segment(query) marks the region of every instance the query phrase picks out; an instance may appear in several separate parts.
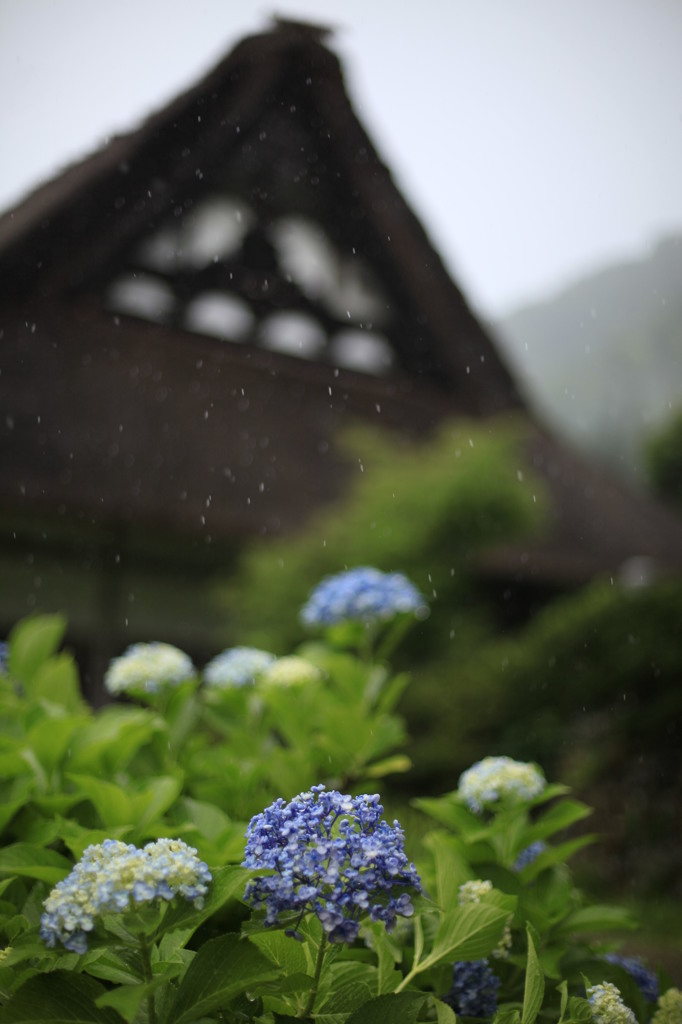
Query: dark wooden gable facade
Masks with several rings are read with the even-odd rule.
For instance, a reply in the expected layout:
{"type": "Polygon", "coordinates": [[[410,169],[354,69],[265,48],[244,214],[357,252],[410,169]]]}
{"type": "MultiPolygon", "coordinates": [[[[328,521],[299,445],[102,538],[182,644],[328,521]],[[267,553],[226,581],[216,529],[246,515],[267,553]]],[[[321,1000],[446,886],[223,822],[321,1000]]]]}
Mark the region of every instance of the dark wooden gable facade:
{"type": "MultiPolygon", "coordinates": [[[[25,549],[69,533],[55,523],[75,524],[97,562],[115,558],[132,530],[170,538],[177,558],[185,543],[193,565],[205,541],[228,548],[242,537],[292,532],[314,508],[338,495],[349,467],[333,445],[339,427],[358,417],[413,435],[427,432],[447,416],[516,416],[525,406],[498,353],[448,274],[352,110],[337,57],[325,46],[323,29],[280,21],[269,31],[242,41],[205,79],[141,126],[42,187],[0,220],[1,351],[0,510],[13,551],[19,522],[27,537],[25,549]]],[[[682,567],[682,536],[670,516],[608,484],[538,427],[525,457],[556,494],[554,531],[531,550],[492,552],[485,566],[491,577],[578,584],[636,554],[682,567]]]]}
{"type": "Polygon", "coordinates": [[[142,127],[48,185],[0,224],[0,272],[12,316],[4,343],[14,424],[0,499],[15,502],[10,482],[20,478],[27,507],[46,505],[175,528],[193,528],[204,518],[217,534],[285,529],[300,519],[302,508],[336,492],[338,467],[325,448],[343,414],[381,415],[382,421],[424,429],[448,411],[484,416],[521,405],[512,380],[395,187],[349,105],[337,58],[322,44],[317,30],[284,22],[266,34],[245,40],[200,84],[142,127]],[[270,457],[251,458],[248,451],[266,443],[270,457]]]}

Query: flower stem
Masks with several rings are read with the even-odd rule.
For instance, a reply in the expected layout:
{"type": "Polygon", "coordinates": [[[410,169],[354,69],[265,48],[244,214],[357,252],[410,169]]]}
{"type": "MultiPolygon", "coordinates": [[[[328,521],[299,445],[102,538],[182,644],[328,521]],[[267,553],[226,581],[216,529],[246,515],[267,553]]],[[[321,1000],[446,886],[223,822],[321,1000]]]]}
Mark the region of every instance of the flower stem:
{"type": "Polygon", "coordinates": [[[323,932],[320,942],[313,980],[313,983],[309,993],[307,1002],[302,1012],[298,1015],[299,1019],[306,1019],[312,1012],[318,990],[321,973],[327,942],[326,934],[323,932]]]}
{"type": "MultiPolygon", "coordinates": [[[[153,979],[150,948],[145,933],[140,933],[139,938],[144,977],[145,983],[150,984],[153,979]]],[[[147,996],[147,1012],[148,1024],[156,1024],[155,1002],[153,992],[149,992],[147,996]]]]}

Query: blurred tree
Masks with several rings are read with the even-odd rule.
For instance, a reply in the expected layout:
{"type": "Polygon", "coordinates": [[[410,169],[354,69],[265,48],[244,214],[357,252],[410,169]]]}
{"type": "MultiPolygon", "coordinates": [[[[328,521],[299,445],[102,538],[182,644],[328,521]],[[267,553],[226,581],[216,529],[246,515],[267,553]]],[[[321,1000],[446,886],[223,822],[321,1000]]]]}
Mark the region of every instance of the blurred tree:
{"type": "Polygon", "coordinates": [[[682,511],[682,408],[680,408],[666,424],[649,439],[645,452],[649,477],[656,494],[673,504],[682,511]]]}
{"type": "Polygon", "coordinates": [[[470,558],[483,546],[527,534],[542,521],[544,512],[540,485],[528,474],[521,482],[517,475],[518,455],[514,453],[526,430],[522,422],[462,422],[445,424],[429,441],[410,442],[364,427],[345,435],[345,448],[359,471],[347,497],[318,516],[298,537],[252,543],[243,553],[233,579],[222,590],[222,600],[241,642],[283,651],[305,638],[296,613],[320,578],[357,565],[372,565],[382,570],[404,572],[427,597],[431,610],[430,619],[415,630],[410,643],[411,656],[417,647],[427,659],[446,648],[457,620],[468,607],[471,597],[470,558]]]}

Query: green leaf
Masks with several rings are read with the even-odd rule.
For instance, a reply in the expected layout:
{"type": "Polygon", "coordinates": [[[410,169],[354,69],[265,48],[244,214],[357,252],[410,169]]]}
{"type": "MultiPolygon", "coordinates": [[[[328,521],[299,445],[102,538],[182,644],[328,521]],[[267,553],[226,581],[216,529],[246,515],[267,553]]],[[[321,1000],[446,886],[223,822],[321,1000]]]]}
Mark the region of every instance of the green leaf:
{"type": "Polygon", "coordinates": [[[0,897],[4,892],[14,880],[14,876],[10,876],[9,878],[5,878],[4,880],[0,882],[0,897]]]}
{"type": "Polygon", "coordinates": [[[106,947],[101,947],[89,950],[83,957],[80,965],[88,974],[99,979],[112,982],[118,985],[136,985],[140,979],[140,975],[134,971],[126,961],[106,947]]]}
{"type": "Polygon", "coordinates": [[[113,827],[134,826],[138,829],[143,829],[167,810],[177,797],[182,787],[182,779],[170,776],[156,776],[138,791],[124,788],[112,782],[87,775],[70,773],[66,776],[76,784],[81,794],[91,802],[97,811],[104,827],[113,827]]]}
{"type": "Polygon", "coordinates": [[[96,1000],[106,992],[100,984],[83,974],[78,974],[68,971],[54,971],[47,974],[40,974],[29,978],[0,1010],[0,1024],[46,1024],[46,1020],[53,1024],[121,1024],[121,1017],[114,1009],[97,1007],[96,1000]]]}
{"type": "Polygon", "coordinates": [[[54,656],[39,666],[32,680],[31,687],[31,696],[35,699],[42,699],[74,712],[85,707],[81,694],[80,682],[76,665],[71,655],[66,653],[61,653],[54,656]]]}
{"type": "Polygon", "coordinates": [[[367,921],[363,927],[363,936],[368,939],[377,958],[378,975],[377,980],[377,995],[393,992],[400,982],[402,977],[396,966],[402,958],[402,947],[387,933],[383,923],[367,921]]]}
{"type": "Polygon", "coordinates": [[[87,775],[68,773],[66,777],[76,785],[81,796],[90,801],[95,808],[104,827],[119,827],[134,824],[133,802],[127,790],[113,782],[87,775]]]}
{"type": "MultiPolygon", "coordinates": [[[[55,833],[69,849],[75,861],[80,859],[84,851],[89,845],[102,843],[106,838],[118,839],[127,831],[127,827],[117,828],[98,829],[86,828],[74,820],[56,815],[53,820],[55,827],[55,833]]],[[[73,803],[78,802],[81,798],[77,795],[72,798],[73,803]]]]}
{"type": "Polygon", "coordinates": [[[445,911],[458,905],[459,886],[471,877],[471,869],[460,853],[459,840],[450,834],[440,831],[434,831],[426,836],[424,842],[434,856],[436,879],[436,898],[440,907],[445,911]]]}
{"type": "Polygon", "coordinates": [[[241,899],[248,882],[257,872],[233,865],[212,869],[213,878],[203,908],[198,909],[185,901],[179,901],[168,909],[159,930],[159,935],[163,935],[177,929],[188,930],[191,935],[201,923],[212,915],[231,899],[241,899]]]}
{"type": "Polygon", "coordinates": [[[550,846],[519,873],[522,880],[527,883],[534,879],[547,868],[555,864],[563,864],[577,851],[594,842],[597,837],[593,834],[587,834],[559,844],[550,846]]]}
{"type": "Polygon", "coordinates": [[[555,989],[560,993],[561,1002],[560,1005],[560,1015],[558,1024],[562,1024],[565,1018],[568,1002],[568,985],[567,980],[563,980],[555,989]]]}
{"type": "Polygon", "coordinates": [[[66,619],[60,615],[45,615],[21,620],[11,632],[9,639],[9,673],[23,684],[27,691],[31,694],[31,685],[38,670],[54,653],[60,644],[66,628],[66,619]]]}
{"type": "Polygon", "coordinates": [[[513,1006],[508,1006],[498,1010],[494,1018],[495,1024],[520,1024],[521,1019],[519,1010],[513,1006]]]}
{"type": "Polygon", "coordinates": [[[69,765],[71,771],[109,776],[126,767],[131,759],[144,744],[149,742],[154,734],[164,728],[163,719],[146,709],[112,705],[99,711],[82,731],[74,737],[69,765]]]}
{"type": "Polygon", "coordinates": [[[19,875],[43,881],[53,885],[65,877],[71,871],[73,864],[61,855],[53,851],[27,843],[17,843],[0,850],[0,875],[19,875]]]}
{"type": "Polygon", "coordinates": [[[452,794],[438,798],[421,798],[411,801],[417,808],[469,841],[487,835],[489,830],[482,821],[452,794]]]}
{"type": "Polygon", "coordinates": [[[27,732],[26,741],[45,771],[50,772],[55,768],[65,753],[74,734],[81,728],[88,719],[84,716],[78,716],[71,715],[60,717],[49,716],[41,719],[27,732]]]}
{"type": "Polygon", "coordinates": [[[368,779],[382,778],[389,774],[402,773],[409,771],[412,766],[410,759],[405,755],[398,754],[367,766],[362,771],[363,776],[368,779]]]}
{"type": "Polygon", "coordinates": [[[634,929],[638,928],[638,922],[629,911],[623,908],[599,904],[578,909],[571,913],[555,927],[555,935],[563,935],[567,933],[586,932],[605,930],[634,929]]]}
{"type": "Polygon", "coordinates": [[[215,841],[225,833],[230,831],[233,825],[232,820],[219,808],[213,804],[195,800],[189,797],[183,797],[179,804],[181,810],[204,837],[211,841],[215,841]]]}
{"type": "Polygon", "coordinates": [[[454,960],[479,959],[490,953],[495,947],[501,938],[510,914],[509,909],[482,902],[457,907],[444,916],[436,935],[431,953],[420,964],[420,972],[444,961],[454,960]]]}
{"type": "Polygon", "coordinates": [[[119,1013],[128,1024],[133,1024],[137,1016],[141,1005],[158,988],[166,981],[165,977],[161,976],[145,984],[125,985],[103,993],[96,1001],[97,1007],[111,1007],[119,1013]]]}
{"type": "Polygon", "coordinates": [[[282,930],[270,930],[250,936],[250,940],[279,968],[284,975],[291,975],[297,973],[305,974],[308,969],[308,963],[303,944],[286,935],[282,930]]]}
{"type": "Polygon", "coordinates": [[[341,1013],[348,1014],[370,999],[378,995],[378,981],[377,970],[373,965],[352,961],[350,962],[335,962],[326,970],[325,993],[320,992],[316,1004],[319,1012],[331,1014],[341,1013]]]}
{"type": "Polygon", "coordinates": [[[539,806],[559,796],[563,796],[571,792],[570,787],[560,783],[549,783],[537,796],[528,802],[528,807],[534,807],[539,806]]]}
{"type": "Polygon", "coordinates": [[[400,673],[392,678],[384,685],[376,702],[376,707],[377,711],[388,713],[394,710],[398,703],[400,698],[410,682],[410,677],[409,673],[400,673]]]}
{"type": "Polygon", "coordinates": [[[0,832],[8,824],[17,812],[20,809],[26,805],[27,801],[26,799],[22,799],[3,803],[0,807],[0,832]]]}
{"type": "Polygon", "coordinates": [[[228,934],[207,942],[202,946],[188,968],[174,1000],[168,1018],[168,1024],[186,1024],[208,1014],[216,1008],[228,1003],[238,995],[257,984],[273,980],[279,976],[279,971],[253,944],[235,934],[228,934]]]}
{"type": "Polygon", "coordinates": [[[543,1001],[545,985],[544,974],[537,955],[531,927],[527,926],[526,930],[527,936],[528,950],[521,1024],[534,1024],[543,1001]]]}
{"type": "Polygon", "coordinates": [[[592,808],[578,801],[565,799],[552,806],[534,823],[528,827],[524,833],[524,837],[527,846],[538,840],[545,839],[592,814],[592,808]]]}
{"type": "Polygon", "coordinates": [[[452,1008],[441,1000],[434,996],[432,999],[436,1014],[436,1018],[437,1024],[456,1024],[457,1018],[452,1008]]]}
{"type": "Polygon", "coordinates": [[[404,992],[397,994],[391,994],[379,996],[364,1004],[351,1014],[345,1024],[416,1024],[419,1013],[427,997],[421,993],[404,992]]]}

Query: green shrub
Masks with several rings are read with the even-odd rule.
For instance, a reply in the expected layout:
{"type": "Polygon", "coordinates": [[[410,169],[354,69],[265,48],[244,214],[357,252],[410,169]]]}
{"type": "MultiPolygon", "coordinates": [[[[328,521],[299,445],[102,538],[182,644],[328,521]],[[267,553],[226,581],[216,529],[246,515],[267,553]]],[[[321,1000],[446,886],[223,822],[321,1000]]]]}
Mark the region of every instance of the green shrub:
{"type": "Polygon", "coordinates": [[[671,419],[650,438],[645,448],[645,457],[649,478],[655,492],[662,498],[682,510],[682,410],[679,410],[671,419]]]}

